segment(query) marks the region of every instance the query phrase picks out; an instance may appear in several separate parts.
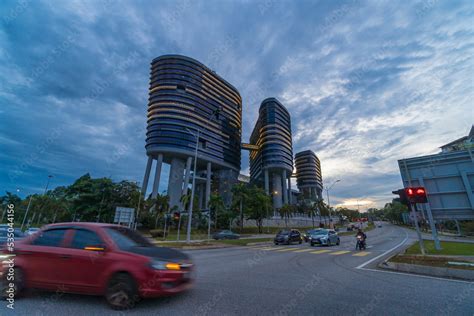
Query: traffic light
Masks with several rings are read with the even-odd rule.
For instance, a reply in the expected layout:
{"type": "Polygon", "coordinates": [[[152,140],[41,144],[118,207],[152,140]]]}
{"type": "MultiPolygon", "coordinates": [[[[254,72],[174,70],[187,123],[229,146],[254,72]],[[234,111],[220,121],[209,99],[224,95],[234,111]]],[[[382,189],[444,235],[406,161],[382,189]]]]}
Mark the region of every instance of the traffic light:
{"type": "Polygon", "coordinates": [[[405,193],[409,202],[414,203],[427,203],[427,200],[426,191],[424,187],[407,187],[409,188],[405,188],[405,193]]]}
{"type": "Polygon", "coordinates": [[[174,212],[173,217],[174,220],[179,221],[180,217],[180,213],[178,212],[174,212]]]}
{"type": "Polygon", "coordinates": [[[392,191],[393,194],[396,194],[400,196],[400,203],[407,205],[410,203],[414,204],[417,203],[427,203],[427,200],[426,191],[424,187],[409,187],[404,189],[400,189],[396,191],[392,191]]]}
{"type": "Polygon", "coordinates": [[[404,189],[398,189],[400,190],[392,191],[393,194],[398,195],[399,195],[400,199],[400,203],[404,205],[408,205],[409,203],[404,189]]]}

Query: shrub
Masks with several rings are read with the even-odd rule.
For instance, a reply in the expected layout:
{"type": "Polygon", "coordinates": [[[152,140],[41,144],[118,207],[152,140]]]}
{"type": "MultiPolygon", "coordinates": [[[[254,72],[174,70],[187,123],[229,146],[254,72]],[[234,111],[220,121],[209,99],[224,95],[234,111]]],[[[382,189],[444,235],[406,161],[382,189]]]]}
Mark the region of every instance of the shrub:
{"type": "Polygon", "coordinates": [[[164,237],[164,231],[162,230],[157,229],[153,229],[149,231],[150,235],[154,238],[160,237],[164,237]]]}

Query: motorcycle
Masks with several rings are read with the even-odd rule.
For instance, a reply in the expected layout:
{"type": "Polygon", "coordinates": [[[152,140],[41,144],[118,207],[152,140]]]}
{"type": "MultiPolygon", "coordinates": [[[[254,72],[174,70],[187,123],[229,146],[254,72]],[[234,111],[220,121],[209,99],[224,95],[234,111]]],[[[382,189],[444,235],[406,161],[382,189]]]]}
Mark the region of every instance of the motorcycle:
{"type": "Polygon", "coordinates": [[[364,250],[366,249],[365,238],[362,236],[357,236],[357,239],[356,250],[364,250]]]}

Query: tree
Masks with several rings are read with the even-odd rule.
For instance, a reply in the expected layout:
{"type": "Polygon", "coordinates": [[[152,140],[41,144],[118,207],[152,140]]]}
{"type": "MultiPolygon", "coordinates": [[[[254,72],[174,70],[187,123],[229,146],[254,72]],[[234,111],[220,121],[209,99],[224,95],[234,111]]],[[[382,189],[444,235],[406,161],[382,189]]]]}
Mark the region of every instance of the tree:
{"type": "Polygon", "coordinates": [[[214,218],[215,229],[219,228],[218,227],[218,213],[221,214],[225,209],[225,205],[223,200],[221,196],[217,194],[211,194],[209,202],[209,209],[211,213],[211,214],[214,218]]]}
{"type": "Polygon", "coordinates": [[[240,223],[240,228],[241,232],[243,230],[243,226],[244,212],[243,210],[245,201],[248,196],[248,189],[246,185],[242,183],[237,183],[232,189],[234,207],[237,203],[239,205],[240,223]]]}
{"type": "Polygon", "coordinates": [[[288,221],[295,211],[295,210],[294,206],[288,204],[284,204],[279,210],[280,216],[285,219],[285,225],[288,229],[288,221]]]}
{"type": "Polygon", "coordinates": [[[268,217],[268,210],[271,206],[271,198],[267,195],[263,189],[254,186],[249,189],[248,194],[245,212],[246,218],[251,220],[255,220],[259,233],[262,233],[262,228],[263,220],[268,217]]]}

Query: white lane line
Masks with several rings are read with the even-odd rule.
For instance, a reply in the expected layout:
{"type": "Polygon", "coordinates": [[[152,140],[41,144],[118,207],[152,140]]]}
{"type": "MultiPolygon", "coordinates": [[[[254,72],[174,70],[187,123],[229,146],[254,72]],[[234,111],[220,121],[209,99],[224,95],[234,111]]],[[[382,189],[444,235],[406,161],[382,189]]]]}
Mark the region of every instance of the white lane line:
{"type": "Polygon", "coordinates": [[[373,269],[365,268],[358,268],[359,270],[377,272],[387,273],[394,274],[403,275],[411,277],[419,277],[424,278],[437,280],[455,282],[460,283],[471,284],[472,286],[473,282],[471,281],[466,281],[453,279],[436,277],[424,275],[407,273],[402,272],[390,271],[373,269]]]}
{"type": "Polygon", "coordinates": [[[405,231],[406,236],[404,240],[400,243],[394,247],[379,255],[367,261],[356,267],[356,269],[361,269],[367,265],[380,258],[386,255],[404,244],[408,239],[408,233],[405,231]]]}

